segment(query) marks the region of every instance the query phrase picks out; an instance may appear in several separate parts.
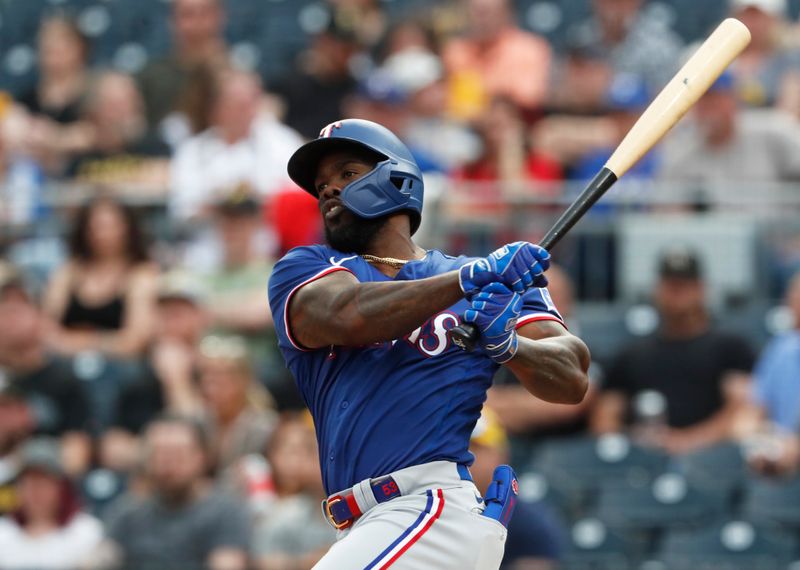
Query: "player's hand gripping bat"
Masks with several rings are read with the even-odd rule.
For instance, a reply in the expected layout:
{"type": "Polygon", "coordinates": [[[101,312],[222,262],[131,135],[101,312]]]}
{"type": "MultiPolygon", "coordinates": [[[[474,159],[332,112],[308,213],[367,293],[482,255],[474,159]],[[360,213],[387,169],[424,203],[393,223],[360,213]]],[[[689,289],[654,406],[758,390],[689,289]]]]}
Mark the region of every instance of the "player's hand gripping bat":
{"type": "MultiPolygon", "coordinates": [[[[539,245],[549,250],[557,243],[610,187],[662,138],[687,111],[708,89],[727,67],[750,42],[750,33],[746,26],[736,19],[728,18],[720,24],[650,104],[619,145],[604,166],[540,241],[539,245]]],[[[479,335],[476,327],[468,323],[464,323],[449,330],[448,334],[456,345],[466,350],[473,350],[479,335]]]]}

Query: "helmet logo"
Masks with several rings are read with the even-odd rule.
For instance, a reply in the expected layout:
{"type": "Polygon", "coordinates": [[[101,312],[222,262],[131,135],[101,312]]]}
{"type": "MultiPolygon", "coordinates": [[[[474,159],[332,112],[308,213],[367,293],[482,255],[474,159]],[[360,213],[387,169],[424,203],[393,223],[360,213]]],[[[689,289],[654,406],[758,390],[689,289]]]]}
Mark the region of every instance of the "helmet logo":
{"type": "Polygon", "coordinates": [[[319,138],[329,138],[332,134],[334,129],[339,129],[342,125],[342,121],[337,121],[330,124],[325,127],[320,131],[319,138]]]}

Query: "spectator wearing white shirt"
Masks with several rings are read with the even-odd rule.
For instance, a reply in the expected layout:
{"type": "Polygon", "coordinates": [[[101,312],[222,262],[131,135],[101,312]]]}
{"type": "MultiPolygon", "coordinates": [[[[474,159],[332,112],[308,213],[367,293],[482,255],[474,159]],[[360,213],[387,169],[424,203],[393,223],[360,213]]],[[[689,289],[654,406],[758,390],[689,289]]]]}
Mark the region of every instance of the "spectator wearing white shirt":
{"type": "Polygon", "coordinates": [[[178,146],[171,167],[171,187],[170,210],[173,217],[183,220],[194,217],[202,217],[210,211],[210,205],[238,185],[245,184],[253,189],[260,198],[266,198],[290,184],[286,171],[286,165],[290,156],[303,141],[299,134],[281,123],[265,109],[262,86],[256,76],[243,71],[228,69],[214,75],[208,119],[210,127],[178,146]]]}
{"type": "Polygon", "coordinates": [[[84,563],[102,540],[103,532],[101,522],[79,509],[76,490],[66,477],[59,458],[60,450],[56,440],[44,438],[29,441],[23,448],[21,469],[16,483],[16,490],[19,506],[15,512],[8,516],[0,518],[0,567],[4,570],[25,570],[35,568],[39,570],[73,569],[84,563]]]}

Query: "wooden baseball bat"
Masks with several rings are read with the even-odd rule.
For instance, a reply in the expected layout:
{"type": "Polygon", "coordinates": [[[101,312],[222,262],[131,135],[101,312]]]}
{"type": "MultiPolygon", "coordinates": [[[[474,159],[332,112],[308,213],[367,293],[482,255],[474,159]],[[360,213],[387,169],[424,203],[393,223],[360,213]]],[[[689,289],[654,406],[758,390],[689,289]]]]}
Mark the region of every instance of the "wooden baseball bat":
{"type": "MultiPolygon", "coordinates": [[[[750,41],[750,32],[744,24],[733,18],[728,18],[719,25],[650,104],[624,138],[604,166],[540,241],[542,247],[549,249],[556,245],[560,240],[606,191],[664,136],[717,79],[731,62],[740,54],[750,41]]],[[[448,334],[455,344],[465,350],[473,350],[479,335],[477,328],[469,323],[463,323],[449,330],[448,334]]]]}

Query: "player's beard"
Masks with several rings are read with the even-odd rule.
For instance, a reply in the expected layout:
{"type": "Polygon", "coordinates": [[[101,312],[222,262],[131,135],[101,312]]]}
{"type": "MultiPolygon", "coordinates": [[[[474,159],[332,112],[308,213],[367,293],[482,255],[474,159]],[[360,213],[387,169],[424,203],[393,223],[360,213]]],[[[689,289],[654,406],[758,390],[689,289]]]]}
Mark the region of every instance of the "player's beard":
{"type": "Polygon", "coordinates": [[[348,212],[343,214],[349,217],[348,223],[339,223],[334,229],[325,224],[325,235],[327,243],[333,248],[344,253],[351,253],[362,254],[367,252],[372,242],[388,220],[386,216],[372,219],[362,218],[348,212]]]}

